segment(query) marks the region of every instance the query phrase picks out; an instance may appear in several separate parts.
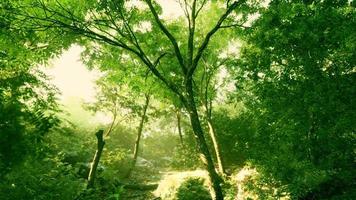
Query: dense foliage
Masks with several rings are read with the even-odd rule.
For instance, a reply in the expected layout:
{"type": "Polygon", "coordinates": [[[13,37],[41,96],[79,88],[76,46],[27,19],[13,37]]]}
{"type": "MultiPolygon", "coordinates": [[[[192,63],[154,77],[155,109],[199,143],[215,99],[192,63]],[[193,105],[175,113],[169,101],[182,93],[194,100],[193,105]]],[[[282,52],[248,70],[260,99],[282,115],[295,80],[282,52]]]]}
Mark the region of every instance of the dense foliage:
{"type": "Polygon", "coordinates": [[[205,188],[204,184],[204,180],[202,180],[198,178],[191,178],[189,179],[188,179],[184,182],[181,185],[178,189],[177,194],[177,200],[211,200],[211,197],[207,188],[205,188]]]}
{"type": "Polygon", "coordinates": [[[355,143],[354,133],[355,129],[355,76],[354,72],[356,39],[354,35],[356,24],[355,9],[345,2],[333,3],[327,1],[323,2],[298,3],[272,2],[268,10],[262,13],[262,17],[256,22],[247,38],[247,44],[236,67],[236,72],[238,85],[237,96],[243,101],[247,108],[246,114],[253,118],[254,130],[247,142],[251,153],[251,158],[255,160],[266,174],[272,175],[273,179],[281,184],[286,184],[286,191],[294,197],[302,197],[310,199],[351,198],[339,196],[348,195],[355,186],[353,182],[355,173],[353,164],[354,156],[353,147],[355,143]]]}
{"type": "Polygon", "coordinates": [[[139,1],[105,0],[96,1],[38,0],[14,1],[0,1],[0,180],[0,199],[153,199],[160,198],[191,199],[298,199],[302,200],[331,199],[356,199],[355,171],[356,89],[356,10],[354,1],[289,1],[285,0],[257,1],[212,1],[200,0],[176,1],[183,13],[177,18],[164,17],[166,7],[162,2],[147,0],[139,1]],[[80,45],[83,49],[81,60],[87,67],[101,72],[96,82],[97,95],[95,101],[72,105],[58,100],[60,93],[41,69],[54,58],[73,45],[80,45]],[[95,122],[89,113],[106,115],[108,122],[95,122]],[[93,134],[103,128],[103,140],[100,147],[100,137],[93,134]],[[94,184],[88,184],[88,179],[94,177],[94,184]],[[61,110],[59,103],[67,104],[61,110]]]}
{"type": "Polygon", "coordinates": [[[58,92],[54,86],[50,84],[44,73],[38,69],[35,65],[41,50],[34,47],[29,44],[25,46],[24,42],[26,37],[26,33],[18,32],[10,32],[6,28],[7,24],[10,20],[5,16],[1,16],[2,26],[0,30],[0,111],[0,130],[1,134],[0,143],[0,176],[24,158],[28,154],[37,155],[42,149],[41,144],[44,136],[54,127],[58,124],[58,118],[54,115],[58,110],[55,94],[58,92]]]}

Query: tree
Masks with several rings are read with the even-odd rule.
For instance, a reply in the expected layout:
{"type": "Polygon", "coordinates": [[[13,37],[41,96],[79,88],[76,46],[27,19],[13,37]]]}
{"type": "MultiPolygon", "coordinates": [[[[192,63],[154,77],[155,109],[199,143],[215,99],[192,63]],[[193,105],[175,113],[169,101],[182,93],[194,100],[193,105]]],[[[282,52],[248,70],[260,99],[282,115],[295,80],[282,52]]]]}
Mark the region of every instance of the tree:
{"type": "Polygon", "coordinates": [[[346,1],[299,1],[291,3],[283,1],[272,1],[267,9],[261,13],[261,17],[248,32],[244,49],[240,58],[236,63],[237,95],[247,108],[246,114],[254,124],[252,134],[244,138],[250,150],[248,155],[264,174],[270,185],[274,184],[280,186],[282,191],[290,194],[292,198],[307,199],[353,199],[355,195],[352,191],[355,171],[353,165],[353,151],[355,120],[355,37],[355,7],[346,1]]]}
{"type": "MultiPolygon", "coordinates": [[[[197,33],[198,27],[196,22],[200,12],[206,9],[208,1],[186,1],[182,2],[188,27],[178,31],[186,30],[186,40],[178,41],[174,32],[174,24],[169,28],[159,16],[160,12],[159,6],[150,0],[143,1],[144,5],[136,7],[122,1],[79,1],[73,2],[61,1],[52,1],[46,2],[37,0],[32,3],[24,2],[23,10],[15,13],[17,18],[26,28],[38,31],[52,29],[63,31],[96,41],[103,45],[109,45],[116,48],[145,65],[150,72],[178,97],[189,114],[194,133],[199,149],[210,176],[215,193],[217,199],[223,199],[219,176],[216,172],[206,141],[197,110],[196,99],[196,94],[193,88],[193,78],[202,56],[213,36],[221,29],[240,25],[239,20],[230,15],[245,3],[243,1],[226,1],[225,8],[221,8],[222,2],[211,2],[215,12],[220,14],[210,29],[201,38],[197,33]],[[169,63],[160,63],[168,53],[176,60],[169,59],[169,63]],[[169,45],[156,46],[157,41],[164,43],[169,45]],[[144,22],[149,25],[145,27],[144,22]]],[[[246,8],[244,15],[250,11],[246,8]]]]}
{"type": "Polygon", "coordinates": [[[225,174],[225,169],[223,161],[223,158],[214,123],[212,118],[213,108],[213,104],[217,99],[217,90],[223,90],[222,85],[224,84],[224,81],[218,80],[219,73],[221,68],[228,59],[220,59],[219,54],[222,49],[217,49],[216,52],[208,51],[205,56],[203,60],[203,65],[200,79],[198,83],[196,83],[199,92],[200,99],[200,103],[203,108],[204,112],[204,118],[206,122],[208,132],[213,144],[213,150],[215,154],[218,165],[218,169],[221,174],[225,174]],[[218,83],[222,81],[223,83],[218,83]]]}
{"type": "Polygon", "coordinates": [[[139,123],[137,129],[137,134],[133,150],[133,158],[125,177],[129,177],[136,164],[139,152],[140,143],[145,123],[147,122],[148,110],[150,104],[151,92],[151,88],[145,88],[147,79],[143,81],[132,78],[129,80],[124,81],[129,74],[118,70],[111,70],[109,74],[103,76],[96,82],[99,89],[96,102],[87,104],[87,108],[96,112],[100,111],[112,114],[112,120],[105,135],[107,138],[111,132],[121,123],[126,120],[139,117],[139,123]],[[138,101],[143,94],[144,97],[142,105],[138,101]]]}
{"type": "Polygon", "coordinates": [[[150,96],[147,94],[145,94],[145,101],[141,116],[140,122],[139,125],[137,132],[137,136],[134,148],[133,160],[129,171],[127,175],[128,176],[130,176],[131,172],[135,166],[137,161],[139,149],[140,141],[142,137],[142,135],[145,119],[146,121],[147,111],[150,101],[150,96]]]}

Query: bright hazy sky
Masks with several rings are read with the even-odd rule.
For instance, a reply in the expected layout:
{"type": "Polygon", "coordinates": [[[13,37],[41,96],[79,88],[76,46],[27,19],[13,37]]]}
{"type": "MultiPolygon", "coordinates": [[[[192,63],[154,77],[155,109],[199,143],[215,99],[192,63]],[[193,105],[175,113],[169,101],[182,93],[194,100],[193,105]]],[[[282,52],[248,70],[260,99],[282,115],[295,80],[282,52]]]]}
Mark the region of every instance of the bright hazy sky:
{"type": "Polygon", "coordinates": [[[58,87],[62,93],[61,99],[63,100],[67,99],[71,97],[76,97],[81,98],[85,100],[93,100],[95,95],[95,83],[96,77],[98,77],[99,73],[93,71],[89,71],[86,67],[80,60],[80,54],[82,50],[80,46],[74,45],[66,51],[59,57],[51,61],[53,67],[48,68],[46,71],[48,75],[52,78],[52,83],[58,87]]]}
{"type": "Polygon", "coordinates": [[[165,18],[175,18],[180,16],[183,15],[183,12],[179,4],[176,0],[157,0],[158,3],[162,6],[163,10],[162,17],[165,18]]]}

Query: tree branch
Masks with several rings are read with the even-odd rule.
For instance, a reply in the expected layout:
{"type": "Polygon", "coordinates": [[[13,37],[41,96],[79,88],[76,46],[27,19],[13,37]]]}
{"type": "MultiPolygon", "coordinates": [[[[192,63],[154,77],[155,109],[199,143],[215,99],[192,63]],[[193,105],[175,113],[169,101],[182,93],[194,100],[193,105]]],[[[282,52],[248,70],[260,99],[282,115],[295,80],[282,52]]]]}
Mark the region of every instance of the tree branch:
{"type": "Polygon", "coordinates": [[[204,0],[197,10],[195,14],[195,18],[197,18],[200,12],[205,5],[207,1],[208,0],[204,0]]]}
{"type": "Polygon", "coordinates": [[[244,26],[240,24],[228,24],[230,25],[224,25],[219,27],[222,28],[226,28],[237,27],[246,28],[244,29],[252,28],[248,26],[244,26]]]}
{"type": "Polygon", "coordinates": [[[159,63],[160,61],[167,53],[164,53],[162,54],[158,57],[154,63],[155,68],[159,63]]]}
{"type": "Polygon", "coordinates": [[[196,0],[194,0],[193,3],[191,11],[191,19],[188,24],[189,24],[188,30],[189,28],[188,41],[188,68],[190,68],[193,62],[194,48],[194,38],[195,30],[196,12],[196,0]]]}
{"type": "MultiPolygon", "coordinates": [[[[103,30],[100,30],[98,26],[96,26],[89,22],[84,21],[76,16],[68,9],[64,8],[60,5],[58,6],[62,11],[68,15],[62,13],[43,4],[36,7],[45,12],[52,13],[51,17],[47,18],[48,15],[44,16],[44,17],[39,14],[28,13],[17,13],[17,15],[26,18],[21,20],[30,20],[33,26],[28,28],[42,27],[51,29],[56,28],[61,28],[77,35],[86,37],[88,38],[124,49],[132,53],[138,57],[138,59],[142,61],[156,77],[162,81],[167,87],[181,99],[183,103],[187,102],[184,96],[176,85],[165,77],[158,71],[156,67],[163,55],[159,56],[155,63],[152,63],[146,54],[141,49],[137,49],[137,46],[132,47],[123,41],[118,39],[111,36],[109,37],[103,34],[107,31],[103,30]]],[[[176,55],[179,59],[184,72],[186,70],[183,61],[182,57],[175,39],[167,30],[159,19],[157,14],[152,5],[151,0],[145,0],[150,6],[151,10],[160,26],[166,34],[170,35],[169,37],[174,45],[176,51],[176,55]]],[[[125,35],[121,37],[126,38],[125,35]]]]}
{"type": "Polygon", "coordinates": [[[192,76],[204,51],[207,47],[212,36],[218,31],[222,24],[232,11],[245,1],[246,0],[239,0],[241,1],[236,1],[229,6],[226,11],[220,18],[217,23],[207,34],[204,40],[199,48],[197,53],[193,61],[192,65],[188,70],[187,77],[192,76]]]}
{"type": "Polygon", "coordinates": [[[150,10],[153,15],[155,20],[159,27],[168,38],[171,42],[173,46],[175,53],[175,54],[182,69],[184,73],[185,75],[187,71],[186,65],[185,67],[184,63],[184,60],[181,53],[177,42],[173,35],[172,35],[159,18],[159,17],[155,9],[152,4],[151,0],[145,0],[145,1],[149,7],[150,10]]]}

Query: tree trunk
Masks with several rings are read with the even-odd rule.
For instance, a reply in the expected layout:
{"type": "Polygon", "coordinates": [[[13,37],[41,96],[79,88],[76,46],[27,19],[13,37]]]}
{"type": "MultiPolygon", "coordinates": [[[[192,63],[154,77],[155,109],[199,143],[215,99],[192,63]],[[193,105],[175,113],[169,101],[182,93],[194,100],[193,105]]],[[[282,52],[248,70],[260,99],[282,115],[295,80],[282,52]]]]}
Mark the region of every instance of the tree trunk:
{"type": "Polygon", "coordinates": [[[181,116],[180,109],[177,109],[176,111],[177,123],[178,133],[180,138],[180,142],[183,147],[184,145],[182,132],[181,125],[181,116]]]}
{"type": "MultiPolygon", "coordinates": [[[[206,65],[204,65],[204,73],[202,77],[202,84],[205,79],[204,96],[205,97],[201,99],[205,109],[207,125],[208,125],[208,131],[213,144],[213,148],[216,158],[216,160],[218,164],[218,170],[221,175],[225,175],[225,170],[222,159],[220,148],[220,146],[217,139],[215,130],[212,121],[212,111],[213,107],[212,102],[212,98],[209,98],[209,85],[211,84],[211,80],[214,74],[215,73],[209,73],[208,74],[206,65]]],[[[201,96],[203,97],[202,92],[203,94],[203,88],[201,88],[201,96]]],[[[214,88],[213,91],[215,90],[214,88]]]]}
{"type": "Polygon", "coordinates": [[[94,180],[96,175],[97,167],[99,163],[105,142],[103,139],[103,130],[99,130],[96,134],[97,140],[97,149],[92,162],[88,177],[88,183],[87,188],[92,188],[94,185],[94,180]]]}
{"type": "Polygon", "coordinates": [[[131,174],[136,164],[138,156],[139,148],[139,146],[143,130],[144,123],[146,116],[149,103],[150,99],[149,95],[145,95],[145,103],[141,117],[140,123],[139,125],[136,139],[134,149],[133,159],[130,167],[125,177],[127,178],[130,177],[131,174]]]}
{"type": "Polygon", "coordinates": [[[312,163],[316,165],[316,161],[314,149],[313,147],[316,145],[316,133],[315,135],[316,129],[316,124],[313,113],[311,113],[309,119],[310,117],[310,125],[309,129],[307,133],[307,143],[308,145],[307,150],[307,154],[310,161],[312,163]]]}
{"type": "Polygon", "coordinates": [[[222,200],[224,199],[221,186],[220,184],[222,181],[221,177],[218,174],[215,169],[211,154],[208,147],[200,121],[198,113],[196,107],[194,97],[194,93],[192,87],[192,80],[188,80],[186,85],[187,95],[187,101],[185,106],[189,114],[194,134],[197,141],[198,147],[201,153],[201,158],[208,171],[210,180],[212,184],[212,185],[215,195],[214,199],[217,200],[222,200]]]}
{"type": "Polygon", "coordinates": [[[212,123],[212,121],[210,117],[208,117],[207,122],[209,130],[209,133],[212,140],[215,152],[218,165],[218,169],[220,174],[225,174],[225,170],[222,159],[220,148],[219,144],[216,137],[216,133],[212,123]]]}

